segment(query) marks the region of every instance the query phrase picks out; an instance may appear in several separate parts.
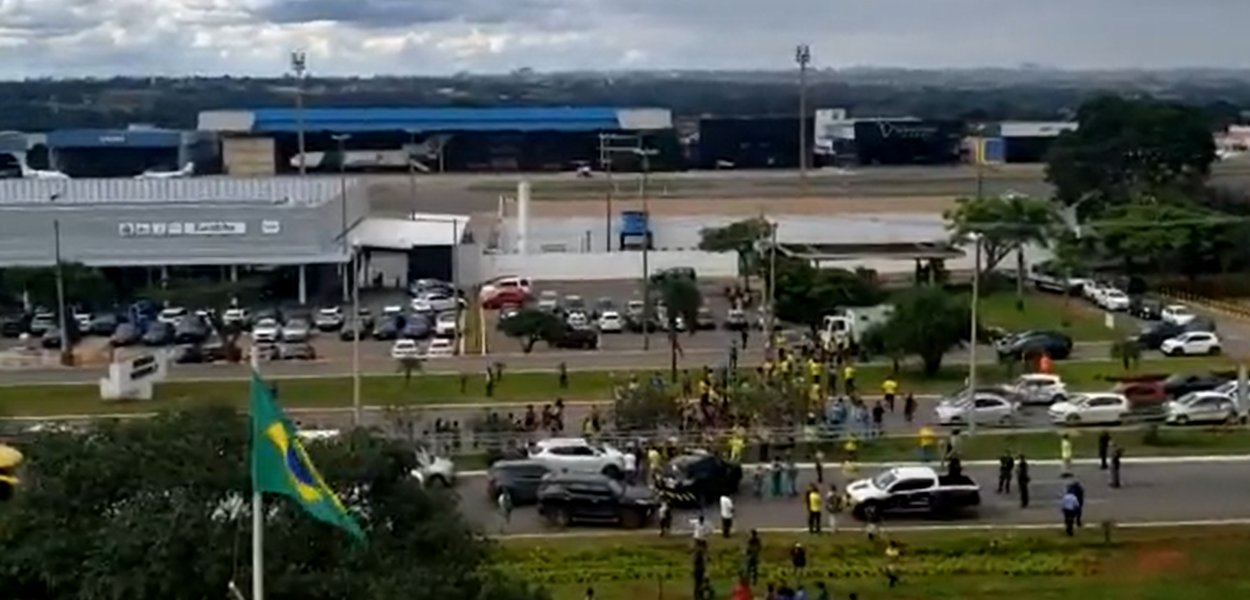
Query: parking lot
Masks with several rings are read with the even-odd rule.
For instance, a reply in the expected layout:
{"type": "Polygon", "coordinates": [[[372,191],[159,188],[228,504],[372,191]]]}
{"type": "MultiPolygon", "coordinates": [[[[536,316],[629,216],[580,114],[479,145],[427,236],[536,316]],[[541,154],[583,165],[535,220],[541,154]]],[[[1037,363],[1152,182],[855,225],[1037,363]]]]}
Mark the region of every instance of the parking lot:
{"type": "MultiPolygon", "coordinates": [[[[609,280],[605,281],[562,281],[536,282],[533,292],[535,298],[541,297],[544,293],[553,294],[563,302],[570,296],[580,297],[587,307],[592,309],[603,299],[608,299],[623,316],[630,300],[643,300],[642,284],[637,280],[609,280]]],[[[734,285],[734,280],[713,280],[699,279],[699,286],[706,304],[717,324],[716,329],[695,331],[693,335],[681,335],[681,343],[684,350],[698,352],[728,350],[732,340],[738,339],[738,334],[725,330],[723,324],[731,305],[724,292],[726,287],[734,285]]],[[[521,352],[521,342],[507,337],[498,329],[498,311],[486,310],[483,315],[487,351],[493,355],[521,352]]],[[[645,350],[644,335],[626,330],[619,333],[604,333],[601,337],[601,350],[620,352],[645,350]]],[[[650,349],[665,348],[664,332],[652,332],[650,349]]],[[[541,343],[534,347],[534,353],[557,353],[574,351],[549,348],[541,343]]],[[[754,338],[762,340],[760,336],[754,334],[754,338]]]]}

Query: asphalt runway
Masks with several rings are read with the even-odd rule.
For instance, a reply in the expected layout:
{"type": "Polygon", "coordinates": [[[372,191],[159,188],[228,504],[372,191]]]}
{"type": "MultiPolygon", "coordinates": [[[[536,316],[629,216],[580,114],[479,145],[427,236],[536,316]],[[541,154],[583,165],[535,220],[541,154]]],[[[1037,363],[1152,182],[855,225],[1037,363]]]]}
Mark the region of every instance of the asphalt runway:
{"type": "MultiPolygon", "coordinates": [[[[1213,463],[1193,462],[1180,464],[1126,464],[1122,472],[1122,489],[1112,489],[1108,486],[1106,473],[1093,466],[1076,466],[1074,470],[1086,489],[1085,525],[1094,529],[1104,520],[1129,521],[1225,519],[1250,517],[1250,466],[1244,463],[1213,463]]],[[[969,467],[964,470],[981,485],[983,503],[977,515],[958,522],[973,524],[1061,524],[1059,501],[1065,484],[1056,465],[1032,465],[1031,506],[1021,510],[1017,495],[1000,496],[994,492],[998,473],[995,467],[969,467]]],[[[494,501],[487,497],[485,478],[462,479],[457,488],[463,513],[491,533],[522,534],[555,531],[544,523],[531,506],[515,509],[510,523],[504,525],[496,510],[494,501]]],[[[805,509],[800,499],[758,499],[751,496],[749,475],[736,500],[736,529],[741,532],[754,528],[790,528],[805,526],[805,509]]],[[[695,511],[677,511],[674,520],[675,528],[688,531],[695,511]]],[[[891,523],[913,525],[926,523],[923,518],[887,520],[886,527],[891,523]]],[[[803,471],[800,478],[801,490],[814,481],[814,472],[803,471]]],[[[711,507],[706,514],[712,525],[717,526],[717,511],[711,507]]],[[[855,529],[861,526],[845,514],[842,521],[855,529]]],[[[836,472],[833,481],[841,488],[846,484],[836,472]]],[[[569,531],[591,531],[595,528],[572,527],[569,531]]]]}

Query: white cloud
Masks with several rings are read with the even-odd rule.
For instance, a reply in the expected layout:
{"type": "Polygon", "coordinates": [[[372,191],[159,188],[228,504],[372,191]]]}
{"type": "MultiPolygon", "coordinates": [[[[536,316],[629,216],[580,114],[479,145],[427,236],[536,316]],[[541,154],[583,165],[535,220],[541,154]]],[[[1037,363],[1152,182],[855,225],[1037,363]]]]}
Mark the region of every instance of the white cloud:
{"type": "Polygon", "coordinates": [[[812,45],[814,66],[888,65],[918,67],[1011,66],[1027,62],[1074,68],[1211,66],[1242,67],[1250,44],[1239,28],[1250,16],[1250,3],[1234,0],[1192,0],[1186,4],[1162,0],[887,0],[839,2],[824,0],[385,0],[0,0],[0,77],[138,74],[219,74],[278,75],[285,70],[289,50],[306,49],[311,72],[326,74],[437,74],[464,71],[507,71],[529,66],[540,71],[627,68],[787,68],[796,42],[805,40],[812,45]]]}

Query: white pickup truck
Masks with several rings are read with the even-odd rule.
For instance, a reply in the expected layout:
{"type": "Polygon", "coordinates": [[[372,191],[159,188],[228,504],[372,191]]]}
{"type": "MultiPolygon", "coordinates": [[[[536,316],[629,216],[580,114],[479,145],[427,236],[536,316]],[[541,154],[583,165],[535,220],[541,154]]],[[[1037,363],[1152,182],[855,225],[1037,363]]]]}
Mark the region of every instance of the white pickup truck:
{"type": "Polygon", "coordinates": [[[977,507],[981,502],[979,486],[970,478],[965,475],[941,475],[930,467],[915,466],[892,468],[868,479],[859,480],[848,484],[846,490],[850,500],[853,515],[859,519],[868,520],[874,513],[883,518],[892,514],[919,514],[948,516],[977,507]]]}

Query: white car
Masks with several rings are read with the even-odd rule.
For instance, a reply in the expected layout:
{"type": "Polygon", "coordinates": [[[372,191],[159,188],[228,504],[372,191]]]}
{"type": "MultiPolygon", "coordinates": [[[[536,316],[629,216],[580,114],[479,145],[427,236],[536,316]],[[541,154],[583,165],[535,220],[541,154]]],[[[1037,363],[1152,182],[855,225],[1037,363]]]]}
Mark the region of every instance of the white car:
{"type": "Polygon", "coordinates": [[[942,425],[953,426],[967,425],[973,423],[980,425],[1010,425],[1014,423],[1017,410],[1016,404],[996,394],[978,393],[974,397],[962,396],[944,400],[938,404],[935,410],[938,423],[942,425]]]}
{"type": "Polygon", "coordinates": [[[438,314],[435,320],[434,329],[436,337],[456,337],[458,329],[458,321],[456,312],[452,311],[438,314]]]}
{"type": "Polygon", "coordinates": [[[455,465],[450,459],[435,455],[424,449],[418,449],[416,453],[417,468],[411,471],[411,475],[423,486],[429,485],[447,488],[454,487],[456,480],[456,470],[455,465]]]}
{"type": "Polygon", "coordinates": [[[411,307],[415,312],[424,313],[453,311],[456,307],[458,299],[451,295],[441,292],[426,292],[414,298],[411,303],[411,307]]]}
{"type": "Polygon", "coordinates": [[[566,322],[569,327],[576,329],[583,329],[589,326],[589,317],[585,312],[579,311],[575,311],[567,314],[566,318],[566,322]]]}
{"type": "Polygon", "coordinates": [[[438,357],[449,357],[455,355],[455,348],[451,339],[444,337],[438,337],[431,339],[426,349],[426,356],[431,358],[438,357]]]}
{"type": "Polygon", "coordinates": [[[402,315],[404,311],[403,307],[398,305],[388,305],[383,308],[382,315],[385,317],[390,317],[402,315]]]}
{"type": "Polygon", "coordinates": [[[238,325],[245,325],[250,322],[251,318],[249,311],[245,308],[229,308],[223,314],[223,322],[227,324],[238,325]]]}
{"type": "Polygon", "coordinates": [[[1161,310],[1161,321],[1178,325],[1185,325],[1197,317],[1189,308],[1183,305],[1170,305],[1161,310]]]}
{"type": "Polygon", "coordinates": [[[391,357],[396,360],[400,360],[414,358],[423,358],[423,354],[420,347],[417,342],[411,339],[402,338],[395,341],[391,348],[391,357]]]}
{"type": "Polygon", "coordinates": [[[280,333],[281,340],[285,342],[301,342],[308,341],[312,334],[312,330],[311,326],[306,320],[300,319],[291,319],[281,328],[280,333]]]}
{"type": "Polygon", "coordinates": [[[623,332],[624,326],[624,320],[618,312],[610,310],[604,311],[598,320],[598,327],[601,332],[606,333],[619,333],[623,332]]]}
{"type": "Polygon", "coordinates": [[[169,307],[164,309],[158,314],[157,319],[160,322],[165,323],[170,325],[174,325],[182,319],[187,316],[188,312],[186,308],[180,307],[169,307]]]}
{"type": "Polygon", "coordinates": [[[550,472],[577,472],[602,474],[618,478],[624,475],[626,459],[623,453],[609,446],[593,444],[583,438],[553,438],[538,441],[530,452],[530,459],[541,462],[550,472]]]}
{"type": "Polygon", "coordinates": [[[559,296],[557,292],[550,290],[541,291],[537,304],[538,310],[553,311],[559,306],[559,296]]]}
{"type": "Polygon", "coordinates": [[[1049,416],[1051,421],[1058,424],[1071,425],[1096,424],[1114,424],[1123,422],[1131,411],[1131,404],[1124,395],[1112,393],[1094,393],[1077,395],[1052,405],[1049,409],[1049,416]]]}
{"type": "Polygon", "coordinates": [[[1037,373],[1021,375],[1007,388],[1017,396],[1021,404],[1039,404],[1050,405],[1064,400],[1068,394],[1065,384],[1058,375],[1037,373]]]}
{"type": "Polygon", "coordinates": [[[1128,311],[1130,304],[1130,297],[1122,291],[1117,289],[1109,289],[1100,295],[1100,306],[1108,311],[1117,312],[1128,311]]]}
{"type": "Polygon", "coordinates": [[[1166,422],[1170,424],[1183,425],[1194,423],[1215,423],[1236,422],[1241,416],[1236,400],[1231,396],[1213,391],[1200,391],[1189,393],[1174,401],[1170,401],[1165,404],[1166,422]]]}
{"type": "Polygon", "coordinates": [[[519,290],[527,296],[531,293],[531,282],[527,277],[509,276],[503,276],[495,279],[485,284],[480,288],[479,299],[482,302],[487,302],[497,295],[506,291],[519,290]]]}
{"type": "Polygon", "coordinates": [[[1213,332],[1191,331],[1163,341],[1159,349],[1164,355],[1171,356],[1215,355],[1220,353],[1222,348],[1219,338],[1213,332]]]}
{"type": "Polygon", "coordinates": [[[253,342],[268,343],[275,343],[279,341],[281,326],[275,319],[269,318],[265,318],[257,322],[252,329],[251,335],[253,342]]]}

